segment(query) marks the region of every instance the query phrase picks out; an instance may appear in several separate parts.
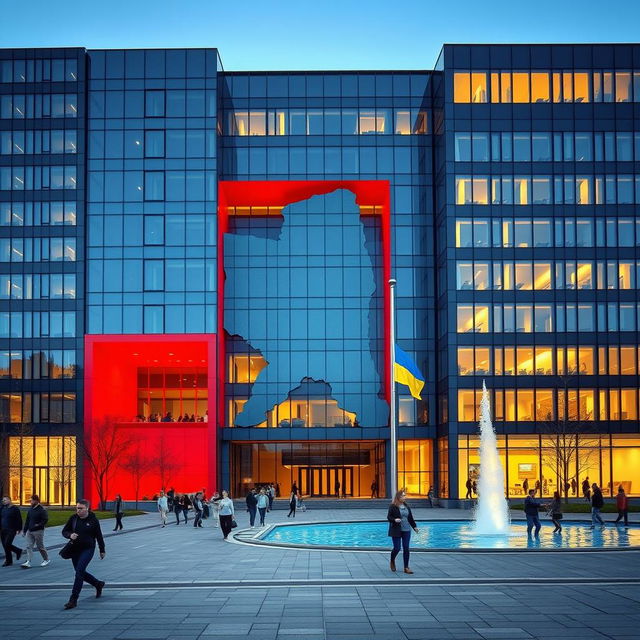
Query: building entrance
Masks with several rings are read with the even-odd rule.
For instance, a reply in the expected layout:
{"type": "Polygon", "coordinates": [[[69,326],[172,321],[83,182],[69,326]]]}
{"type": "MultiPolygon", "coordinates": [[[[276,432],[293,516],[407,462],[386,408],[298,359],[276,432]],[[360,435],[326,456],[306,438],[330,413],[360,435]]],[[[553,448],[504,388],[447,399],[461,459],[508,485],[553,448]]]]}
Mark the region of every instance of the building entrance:
{"type": "Polygon", "coordinates": [[[300,491],[303,496],[315,497],[353,497],[353,467],[300,467],[298,470],[298,484],[300,491]]]}

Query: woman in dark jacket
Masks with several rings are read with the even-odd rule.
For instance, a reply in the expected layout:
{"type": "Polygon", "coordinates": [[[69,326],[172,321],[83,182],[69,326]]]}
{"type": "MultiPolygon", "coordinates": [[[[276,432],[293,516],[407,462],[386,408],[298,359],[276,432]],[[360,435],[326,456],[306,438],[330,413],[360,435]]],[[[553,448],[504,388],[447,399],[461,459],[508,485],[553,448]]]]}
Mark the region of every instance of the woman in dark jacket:
{"type": "Polygon", "coordinates": [[[388,536],[392,537],[393,545],[393,550],[391,551],[390,566],[391,571],[396,571],[395,559],[399,553],[402,545],[403,555],[404,572],[408,574],[413,574],[413,572],[409,567],[411,530],[418,532],[417,526],[412,514],[410,507],[405,503],[406,495],[404,491],[400,489],[396,494],[388,510],[387,519],[389,522],[388,536]]]}
{"type": "Polygon", "coordinates": [[[553,499],[549,506],[548,512],[555,527],[553,533],[562,533],[562,526],[560,521],[563,517],[562,512],[561,500],[559,492],[555,490],[553,497],[553,499]]]}

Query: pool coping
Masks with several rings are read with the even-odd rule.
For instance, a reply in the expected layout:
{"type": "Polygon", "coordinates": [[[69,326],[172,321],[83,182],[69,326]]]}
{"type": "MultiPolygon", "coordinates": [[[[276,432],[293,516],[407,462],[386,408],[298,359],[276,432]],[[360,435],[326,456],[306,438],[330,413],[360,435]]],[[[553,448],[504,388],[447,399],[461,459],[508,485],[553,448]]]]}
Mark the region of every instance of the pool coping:
{"type": "MultiPolygon", "coordinates": [[[[303,526],[341,524],[383,523],[383,520],[335,520],[333,521],[301,522],[286,522],[269,524],[264,528],[253,533],[253,529],[246,528],[233,533],[231,542],[235,543],[274,548],[314,551],[359,552],[389,552],[389,547],[374,546],[368,547],[351,547],[335,545],[311,545],[283,542],[273,542],[262,539],[276,528],[283,526],[303,526]]],[[[520,548],[425,548],[411,547],[411,553],[498,553],[545,552],[560,553],[607,552],[640,551],[640,545],[623,547],[594,547],[590,546],[559,548],[526,547],[520,548]]],[[[448,518],[440,520],[433,520],[427,522],[470,522],[469,518],[448,518]]],[[[562,523],[580,524],[588,526],[588,521],[566,519],[562,523]]],[[[640,526],[635,523],[627,528],[640,529],[640,526]]]]}

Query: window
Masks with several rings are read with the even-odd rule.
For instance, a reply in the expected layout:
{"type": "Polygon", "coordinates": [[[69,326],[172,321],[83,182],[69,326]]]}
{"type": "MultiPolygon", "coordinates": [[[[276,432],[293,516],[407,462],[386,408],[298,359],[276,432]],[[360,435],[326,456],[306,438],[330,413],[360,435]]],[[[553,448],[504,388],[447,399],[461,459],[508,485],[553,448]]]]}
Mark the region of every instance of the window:
{"type": "Polygon", "coordinates": [[[531,102],[535,103],[546,102],[550,101],[549,72],[531,72],[531,102]]]}
{"type": "Polygon", "coordinates": [[[165,153],[165,144],[164,131],[160,130],[147,130],[145,133],[144,156],[149,158],[158,157],[164,157],[165,153]]]}
{"type": "Polygon", "coordinates": [[[164,171],[145,171],[144,177],[145,179],[144,195],[146,201],[159,201],[164,200],[164,171]]]}
{"type": "Polygon", "coordinates": [[[455,161],[471,162],[471,133],[455,133],[455,138],[454,143],[455,147],[455,161]]]}
{"type": "Polygon", "coordinates": [[[164,260],[144,260],[144,291],[159,291],[164,289],[164,260]]]}
{"type": "Polygon", "coordinates": [[[456,247],[460,248],[473,247],[472,225],[472,221],[469,219],[460,219],[456,221],[456,247]]]}
{"type": "Polygon", "coordinates": [[[529,85],[529,73],[514,72],[512,75],[513,89],[513,103],[526,103],[530,102],[529,85]]]}
{"type": "Polygon", "coordinates": [[[476,103],[484,103],[488,102],[487,97],[487,75],[483,72],[479,73],[475,72],[471,74],[471,102],[476,103]]]}
{"type": "Polygon", "coordinates": [[[454,75],[454,103],[470,103],[470,73],[455,72],[454,75]]]}
{"type": "Polygon", "coordinates": [[[145,93],[145,117],[164,117],[165,113],[165,92],[161,90],[147,90],[145,93]]]}

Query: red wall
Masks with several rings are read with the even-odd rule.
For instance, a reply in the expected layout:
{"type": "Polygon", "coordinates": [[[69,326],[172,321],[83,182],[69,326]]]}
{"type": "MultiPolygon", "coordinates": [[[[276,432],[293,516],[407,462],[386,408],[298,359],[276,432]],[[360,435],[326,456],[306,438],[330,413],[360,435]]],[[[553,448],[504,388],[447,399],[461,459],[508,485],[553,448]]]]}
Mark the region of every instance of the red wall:
{"type": "MultiPolygon", "coordinates": [[[[156,464],[141,476],[139,496],[154,496],[161,488],[157,459],[164,448],[166,490],[172,486],[179,492],[193,492],[204,487],[210,492],[217,488],[217,474],[216,455],[217,450],[216,407],[217,390],[216,361],[216,334],[204,335],[86,335],[85,340],[85,439],[89,448],[93,446],[93,438],[98,424],[106,419],[113,422],[120,442],[133,441],[127,453],[135,453],[145,460],[156,458],[156,464]],[[133,418],[137,413],[137,371],[139,367],[206,367],[208,374],[208,405],[209,423],[133,423],[133,418]]],[[[134,475],[116,464],[108,480],[108,498],[112,500],[114,493],[121,493],[126,501],[135,499],[134,475]]],[[[85,464],[84,476],[85,496],[97,505],[98,495],[91,469],[85,464]]],[[[125,461],[128,454],[124,452],[119,461],[125,461]]]]}

